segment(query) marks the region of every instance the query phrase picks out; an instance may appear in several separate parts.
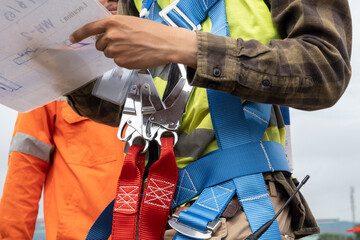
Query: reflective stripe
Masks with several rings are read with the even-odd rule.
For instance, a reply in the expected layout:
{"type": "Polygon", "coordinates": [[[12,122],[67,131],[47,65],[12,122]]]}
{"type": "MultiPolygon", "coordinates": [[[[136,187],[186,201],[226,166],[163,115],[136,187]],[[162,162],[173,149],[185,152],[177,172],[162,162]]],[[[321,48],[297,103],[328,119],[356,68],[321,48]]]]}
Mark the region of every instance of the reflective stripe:
{"type": "Polygon", "coordinates": [[[283,118],[281,117],[282,115],[280,111],[280,107],[277,105],[273,105],[272,107],[270,119],[269,123],[269,127],[276,127],[280,128],[278,129],[285,128],[285,124],[283,118]]]}
{"type": "Polygon", "coordinates": [[[190,157],[196,159],[200,158],[209,144],[210,144],[210,142],[214,140],[214,131],[211,129],[202,129],[198,128],[193,131],[189,134],[187,134],[183,132],[179,134],[179,138],[174,150],[175,150],[176,157],[190,157]]]}
{"type": "Polygon", "coordinates": [[[58,101],[67,101],[67,97],[63,96],[57,99],[55,100],[58,101]]]}
{"type": "Polygon", "coordinates": [[[165,80],[165,82],[167,78],[168,79],[170,68],[171,64],[166,64],[168,65],[157,67],[158,68],[149,69],[152,76],[154,77],[156,76],[160,78],[165,80]]]}
{"type": "Polygon", "coordinates": [[[15,151],[31,155],[38,158],[48,162],[50,162],[50,156],[54,149],[54,147],[48,144],[43,142],[32,136],[19,132],[18,131],[12,139],[9,152],[10,151],[9,155],[11,155],[11,152],[15,151]]]}

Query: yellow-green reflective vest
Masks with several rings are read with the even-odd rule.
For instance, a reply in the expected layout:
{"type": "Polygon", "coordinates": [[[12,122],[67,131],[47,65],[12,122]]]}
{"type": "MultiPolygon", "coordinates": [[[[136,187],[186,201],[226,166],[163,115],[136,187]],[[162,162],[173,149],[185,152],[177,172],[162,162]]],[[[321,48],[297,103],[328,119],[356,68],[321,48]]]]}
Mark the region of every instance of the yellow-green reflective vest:
{"type": "MultiPolygon", "coordinates": [[[[195,87],[189,99],[180,123],[179,136],[179,140],[174,150],[178,167],[181,168],[210,152],[219,148],[215,139],[209,109],[206,88],[195,87]]],[[[241,38],[245,40],[255,39],[267,45],[271,39],[279,38],[278,34],[271,19],[271,13],[263,0],[225,0],[225,6],[229,28],[230,37],[235,38],[241,38]]],[[[264,141],[275,141],[285,146],[285,130],[282,118],[278,107],[274,106],[271,114],[270,123],[262,139],[264,141]]],[[[167,81],[166,74],[162,74],[166,69],[155,71],[157,76],[153,76],[156,85],[161,97],[166,87],[167,81]]],[[[210,32],[211,28],[211,21],[209,17],[202,24],[202,31],[210,32]]],[[[162,9],[175,0],[158,0],[157,2],[162,9]]],[[[135,0],[136,7],[140,12],[142,0],[135,0]]]]}

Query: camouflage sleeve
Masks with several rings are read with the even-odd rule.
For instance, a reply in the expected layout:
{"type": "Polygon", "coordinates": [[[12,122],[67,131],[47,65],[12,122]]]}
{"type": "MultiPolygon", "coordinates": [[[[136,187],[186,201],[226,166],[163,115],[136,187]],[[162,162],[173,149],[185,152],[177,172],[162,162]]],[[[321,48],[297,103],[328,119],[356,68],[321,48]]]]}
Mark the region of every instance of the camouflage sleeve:
{"type": "Polygon", "coordinates": [[[198,44],[198,66],[190,83],[195,86],[203,87],[227,92],[255,102],[283,105],[306,110],[314,110],[329,107],[336,103],[347,87],[351,74],[350,60],[352,39],[352,29],[350,11],[347,0],[330,1],[326,0],[271,0],[271,7],[272,18],[279,32],[282,39],[272,40],[269,45],[265,45],[255,40],[245,40],[220,37],[209,33],[197,32],[198,44]]]}

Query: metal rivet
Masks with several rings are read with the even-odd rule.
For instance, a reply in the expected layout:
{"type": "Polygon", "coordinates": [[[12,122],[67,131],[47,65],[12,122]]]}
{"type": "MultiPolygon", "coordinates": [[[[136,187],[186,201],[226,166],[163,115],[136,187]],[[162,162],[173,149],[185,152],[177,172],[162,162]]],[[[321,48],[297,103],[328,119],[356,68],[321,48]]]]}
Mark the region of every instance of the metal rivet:
{"type": "Polygon", "coordinates": [[[213,76],[218,77],[222,76],[221,75],[221,69],[217,67],[216,66],[213,70],[213,76]]]}
{"type": "Polygon", "coordinates": [[[216,89],[217,84],[213,82],[211,82],[207,84],[207,88],[212,89],[216,89]]]}
{"type": "Polygon", "coordinates": [[[262,79],[262,85],[266,87],[270,86],[271,84],[271,83],[268,79],[264,79],[263,81],[262,79]]]}

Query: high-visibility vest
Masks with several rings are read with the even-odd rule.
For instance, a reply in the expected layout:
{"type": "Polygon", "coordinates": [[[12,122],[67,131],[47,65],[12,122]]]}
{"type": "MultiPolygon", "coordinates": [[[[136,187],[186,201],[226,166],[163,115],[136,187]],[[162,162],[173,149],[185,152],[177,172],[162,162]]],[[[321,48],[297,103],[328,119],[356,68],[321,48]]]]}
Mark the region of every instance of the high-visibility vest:
{"type": "MultiPolygon", "coordinates": [[[[209,109],[206,90],[205,88],[194,87],[181,120],[179,131],[179,140],[175,147],[175,154],[178,167],[181,168],[218,148],[214,135],[209,109]]],[[[246,0],[242,1],[232,0],[225,0],[225,5],[229,29],[230,37],[235,38],[241,38],[245,40],[255,39],[267,45],[271,39],[280,38],[271,19],[271,14],[267,6],[263,0],[246,0]]],[[[273,106],[269,126],[262,139],[264,141],[272,141],[277,142],[285,146],[285,126],[278,106],[273,106]]],[[[167,73],[168,69],[162,71],[157,70],[158,76],[153,76],[159,92],[162,97],[166,87],[168,75],[167,73]]],[[[211,20],[209,18],[202,23],[202,31],[210,32],[211,28],[211,20]]],[[[157,3],[163,9],[174,0],[158,0],[157,3]]],[[[135,0],[136,7],[140,12],[142,0],[135,0]]]]}

